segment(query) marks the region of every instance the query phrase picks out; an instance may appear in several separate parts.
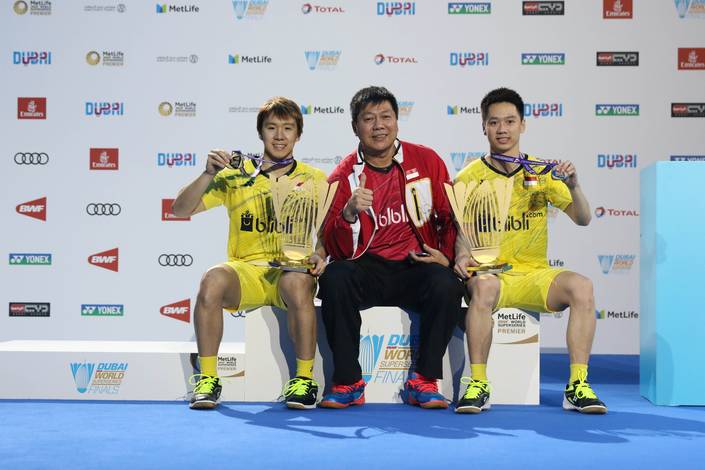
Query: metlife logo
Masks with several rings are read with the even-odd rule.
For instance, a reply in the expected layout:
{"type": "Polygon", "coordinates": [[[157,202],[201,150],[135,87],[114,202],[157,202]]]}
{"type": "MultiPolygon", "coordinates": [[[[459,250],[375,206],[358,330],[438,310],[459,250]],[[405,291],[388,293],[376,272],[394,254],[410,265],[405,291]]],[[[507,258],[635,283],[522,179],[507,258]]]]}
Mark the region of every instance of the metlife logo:
{"type": "Polygon", "coordinates": [[[228,64],[232,65],[243,64],[272,64],[272,57],[265,55],[255,55],[233,54],[228,54],[228,64]]]}
{"type": "Polygon", "coordinates": [[[306,105],[300,105],[302,115],[317,115],[321,114],[328,115],[341,115],[345,113],[344,107],[337,105],[322,106],[318,105],[312,105],[308,104],[306,105]]]}

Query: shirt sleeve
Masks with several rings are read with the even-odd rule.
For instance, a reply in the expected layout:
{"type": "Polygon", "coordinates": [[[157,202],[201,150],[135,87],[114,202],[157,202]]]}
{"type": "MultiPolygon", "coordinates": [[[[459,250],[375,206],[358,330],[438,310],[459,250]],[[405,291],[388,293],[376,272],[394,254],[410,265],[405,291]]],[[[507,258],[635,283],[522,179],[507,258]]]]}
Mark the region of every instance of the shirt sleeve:
{"type": "Polygon", "coordinates": [[[227,191],[227,183],[220,171],[214,178],[212,182],[211,182],[202,196],[201,199],[207,210],[218,206],[224,204],[227,191]]]}

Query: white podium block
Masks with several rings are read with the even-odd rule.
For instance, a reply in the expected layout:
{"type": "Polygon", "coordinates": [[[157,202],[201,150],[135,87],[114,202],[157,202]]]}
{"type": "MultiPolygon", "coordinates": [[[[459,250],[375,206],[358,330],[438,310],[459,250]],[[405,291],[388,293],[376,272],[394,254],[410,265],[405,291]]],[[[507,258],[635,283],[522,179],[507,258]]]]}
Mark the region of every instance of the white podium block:
{"type": "MultiPolygon", "coordinates": [[[[196,344],[190,342],[98,341],[0,341],[0,375],[4,378],[0,383],[0,398],[5,399],[130,400],[185,400],[192,387],[188,382],[190,376],[194,374],[193,366],[196,355],[196,344]]],[[[219,373],[224,383],[222,401],[240,401],[244,400],[245,348],[243,343],[222,343],[219,355],[219,373]]]]}
{"type": "MultiPolygon", "coordinates": [[[[400,403],[399,392],[413,365],[412,360],[418,341],[418,317],[395,307],[374,307],[361,312],[362,320],[359,357],[363,378],[367,383],[365,394],[367,403],[400,403]]],[[[516,309],[502,309],[494,314],[495,322],[492,348],[488,365],[488,374],[493,386],[491,399],[493,404],[539,404],[539,316],[516,309]]],[[[246,320],[246,347],[249,365],[245,381],[245,401],[273,401],[278,398],[286,382],[295,373],[295,354],[287,332],[285,312],[266,307],[248,313],[246,320]]],[[[464,388],[459,382],[462,375],[470,376],[464,332],[457,328],[444,359],[444,380],[439,384],[441,391],[446,397],[455,401],[464,388]]],[[[332,360],[319,310],[318,313],[318,349],[315,360],[314,377],[322,390],[328,390],[326,379],[332,376],[332,360]]]]}
{"type": "MultiPolygon", "coordinates": [[[[540,366],[539,314],[513,308],[504,308],[494,313],[493,339],[487,366],[487,375],[491,385],[490,404],[539,405],[540,366]]],[[[470,363],[466,343],[465,333],[458,329],[451,340],[444,361],[444,379],[440,388],[445,397],[455,400],[465,391],[465,385],[459,383],[462,376],[470,377],[470,363]]]]}

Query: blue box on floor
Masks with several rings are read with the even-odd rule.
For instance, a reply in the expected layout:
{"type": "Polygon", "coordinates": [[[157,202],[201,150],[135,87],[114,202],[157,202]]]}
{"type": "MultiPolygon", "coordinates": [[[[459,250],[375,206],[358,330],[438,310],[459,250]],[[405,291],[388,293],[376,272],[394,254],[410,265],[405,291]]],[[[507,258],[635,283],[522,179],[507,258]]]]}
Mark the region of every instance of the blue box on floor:
{"type": "Polygon", "coordinates": [[[640,329],[640,393],[655,405],[705,405],[705,373],[702,366],[705,355],[705,236],[705,163],[660,161],[641,171],[641,239],[640,300],[641,306],[640,329]]]}

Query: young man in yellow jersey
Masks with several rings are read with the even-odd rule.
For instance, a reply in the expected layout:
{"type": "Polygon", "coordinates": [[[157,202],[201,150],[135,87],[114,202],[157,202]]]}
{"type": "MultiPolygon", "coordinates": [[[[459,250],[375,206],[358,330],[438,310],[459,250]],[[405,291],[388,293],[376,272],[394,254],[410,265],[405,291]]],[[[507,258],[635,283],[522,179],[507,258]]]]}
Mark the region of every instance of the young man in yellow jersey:
{"type": "Polygon", "coordinates": [[[465,320],[472,375],[467,388],[456,407],[457,413],[477,413],[490,407],[490,390],[486,369],[492,338],[492,312],[500,308],[513,307],[542,312],[559,312],[570,306],[570,316],[567,331],[567,342],[570,358],[570,377],[564,393],[563,409],[603,415],[608,410],[587,382],[587,366],[596,326],[595,307],[592,282],[584,276],[567,270],[550,268],[547,261],[547,208],[549,204],[562,210],[578,225],[588,225],[591,215],[588,203],[580,187],[575,167],[570,161],[562,161],[551,171],[551,165],[530,163],[539,159],[521,153],[519,147],[520,137],[525,128],[523,99],[514,91],[503,87],[489,92],[481,102],[483,128],[490,145],[490,153],[470,164],[457,175],[456,182],[503,180],[513,179],[510,208],[497,262],[512,264],[512,270],[499,274],[468,275],[467,266],[478,266],[461,237],[456,238],[455,272],[465,280],[471,299],[465,320]]]}
{"type": "Polygon", "coordinates": [[[194,323],[201,369],[189,406],[195,409],[210,409],[216,407],[222,388],[216,369],[217,355],[223,332],[223,309],[235,311],[253,309],[267,304],[287,310],[288,329],[294,345],[297,367],[296,376],[288,382],[284,392],[287,407],[298,409],[310,409],[315,407],[319,385],[313,380],[313,366],[316,344],[316,320],[313,299],[316,278],[325,268],[325,251],[320,247],[308,260],[316,266],[307,273],[287,272],[267,266],[267,262],[274,259],[281,229],[274,217],[270,193],[271,181],[284,175],[303,181],[310,179],[324,184],[327,178],[322,171],[293,159],[293,150],[303,131],[303,119],[299,106],[291,100],[276,96],[263,104],[257,117],[257,131],[264,145],[264,151],[259,163],[248,159],[242,167],[232,168],[230,153],[223,150],[211,150],[208,154],[205,171],[192,182],[181,190],[173,205],[173,213],[178,216],[189,216],[220,205],[225,206],[230,220],[227,261],[209,269],[202,278],[195,308],[194,323]]]}

